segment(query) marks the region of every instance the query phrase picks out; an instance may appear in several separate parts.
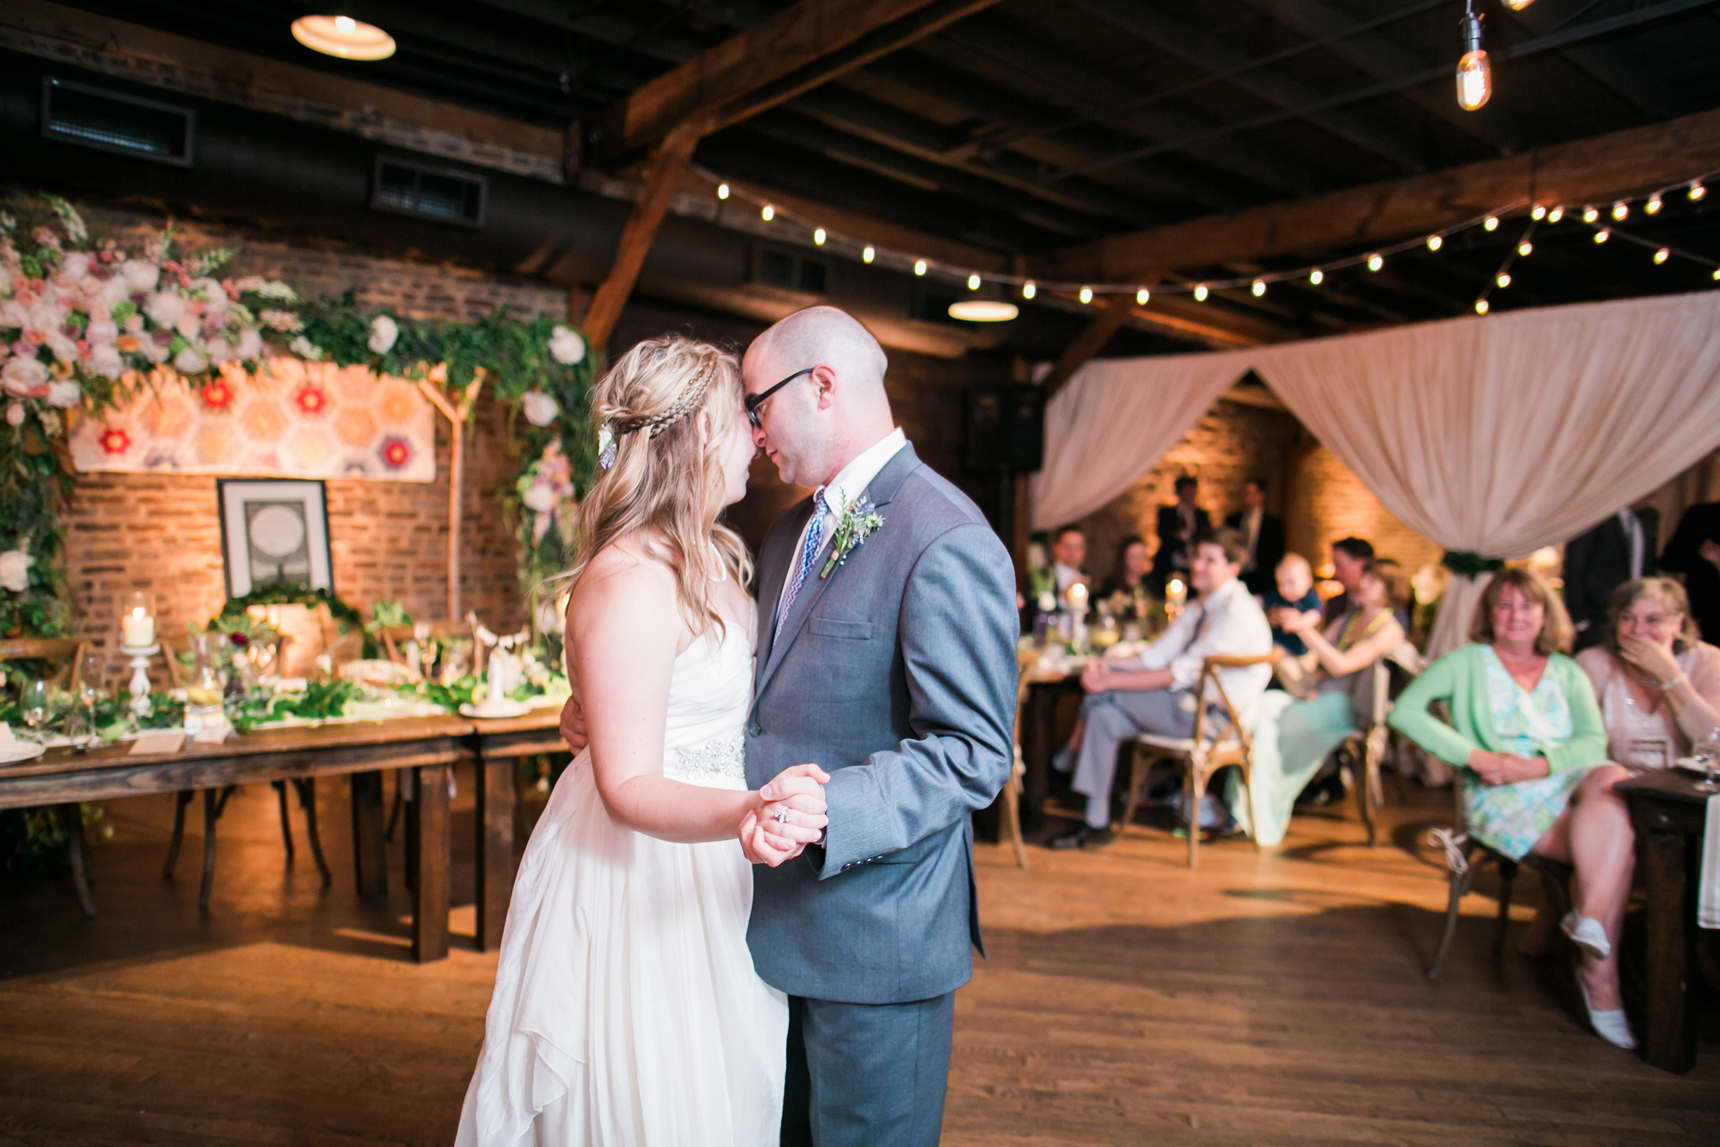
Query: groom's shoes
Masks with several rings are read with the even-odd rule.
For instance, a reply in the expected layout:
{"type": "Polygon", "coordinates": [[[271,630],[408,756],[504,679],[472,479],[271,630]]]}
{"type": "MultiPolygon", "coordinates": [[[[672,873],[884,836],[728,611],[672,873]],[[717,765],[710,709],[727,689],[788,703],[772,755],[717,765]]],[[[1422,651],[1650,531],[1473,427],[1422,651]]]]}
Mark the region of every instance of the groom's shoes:
{"type": "Polygon", "coordinates": [[[1109,828],[1095,829],[1083,823],[1070,831],[1051,838],[1046,844],[1049,848],[1061,850],[1099,847],[1111,843],[1113,835],[1109,828]]]}

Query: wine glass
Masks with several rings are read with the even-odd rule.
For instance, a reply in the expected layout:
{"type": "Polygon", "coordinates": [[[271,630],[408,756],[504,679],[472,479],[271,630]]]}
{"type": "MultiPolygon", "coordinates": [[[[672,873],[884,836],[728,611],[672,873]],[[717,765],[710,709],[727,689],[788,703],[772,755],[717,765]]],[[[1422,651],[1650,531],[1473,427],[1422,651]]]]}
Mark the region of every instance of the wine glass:
{"type": "Polygon", "coordinates": [[[1704,771],[1705,779],[1695,785],[1697,791],[1707,793],[1720,792],[1720,785],[1716,779],[1720,774],[1720,727],[1716,727],[1695,747],[1694,758],[1704,771]]]}
{"type": "Polygon", "coordinates": [[[429,623],[419,622],[414,624],[414,638],[417,648],[417,653],[421,666],[423,681],[428,682],[433,681],[433,671],[438,652],[437,643],[431,636],[429,623]]]}
{"type": "Polygon", "coordinates": [[[48,682],[43,679],[35,679],[25,685],[20,701],[20,706],[25,722],[30,729],[33,738],[41,742],[42,736],[39,731],[47,716],[48,710],[48,682]]]}
{"type": "Polygon", "coordinates": [[[97,709],[102,696],[102,661],[98,655],[87,653],[81,661],[77,696],[73,711],[74,720],[69,723],[71,729],[82,733],[71,737],[77,750],[85,750],[97,740],[97,709]]]}

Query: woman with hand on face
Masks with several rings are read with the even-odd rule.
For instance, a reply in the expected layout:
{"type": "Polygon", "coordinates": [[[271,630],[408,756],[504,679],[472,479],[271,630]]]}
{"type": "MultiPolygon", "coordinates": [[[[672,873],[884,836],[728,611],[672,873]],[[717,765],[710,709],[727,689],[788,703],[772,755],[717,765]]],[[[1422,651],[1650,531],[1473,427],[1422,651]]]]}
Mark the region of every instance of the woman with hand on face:
{"type": "Polygon", "coordinates": [[[1584,651],[1576,658],[1589,677],[1599,701],[1608,737],[1609,758],[1634,769],[1663,767],[1707,742],[1720,728],[1720,648],[1699,641],[1684,588],[1669,578],[1651,577],[1624,583],[1612,594],[1602,645],[1584,651]]]}
{"type": "MultiPolygon", "coordinates": [[[[1567,655],[1574,631],[1559,597],[1541,577],[1523,568],[1496,573],[1484,591],[1471,626],[1471,642],[1437,660],[1405,690],[1391,712],[1388,723],[1425,749],[1462,770],[1464,816],[1471,836],[1512,860],[1533,854],[1572,865],[1571,909],[1560,925],[1583,954],[1576,974],[1594,1030],[1610,1043],[1627,1049],[1636,1046],[1620,996],[1617,949],[1634,866],[1634,837],[1627,806],[1612,786],[1630,775],[1622,766],[1606,763],[1606,731],[1587,675],[1567,655]],[[1447,703],[1451,724],[1435,719],[1427,709],[1435,700],[1447,703]]],[[[1532,951],[1552,927],[1546,899],[1524,948],[1532,951]]]]}

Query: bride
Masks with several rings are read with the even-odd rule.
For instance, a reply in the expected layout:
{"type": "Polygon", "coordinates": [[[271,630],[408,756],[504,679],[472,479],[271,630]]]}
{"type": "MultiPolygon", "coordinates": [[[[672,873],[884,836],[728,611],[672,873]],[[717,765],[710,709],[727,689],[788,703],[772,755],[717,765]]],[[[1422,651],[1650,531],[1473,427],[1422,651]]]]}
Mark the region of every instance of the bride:
{"type": "Polygon", "coordinates": [[[526,848],[507,919],[483,1048],[465,1099],[457,1140],[459,1146],[569,1145],[760,1147],[779,1141],[787,1026],[786,998],[756,976],[746,941],[753,877],[734,827],[746,820],[750,847],[765,863],[779,863],[818,838],[824,823],[823,772],[810,764],[788,769],[758,792],[747,791],[743,771],[743,728],[751,697],[755,604],[745,590],[751,566],[742,541],[715,518],[744,494],[754,444],[744,415],[737,362],[709,344],[674,336],[641,342],[618,361],[595,390],[594,413],[613,437],[614,454],[579,510],[580,562],[568,573],[567,666],[586,713],[590,742],[560,779],[526,848]]]}

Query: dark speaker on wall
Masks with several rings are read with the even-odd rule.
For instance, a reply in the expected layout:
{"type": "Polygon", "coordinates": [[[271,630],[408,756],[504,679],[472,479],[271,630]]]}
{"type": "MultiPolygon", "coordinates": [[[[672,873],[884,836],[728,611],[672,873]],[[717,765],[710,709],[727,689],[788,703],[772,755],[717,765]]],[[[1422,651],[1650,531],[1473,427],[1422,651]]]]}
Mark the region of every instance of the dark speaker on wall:
{"type": "Polygon", "coordinates": [[[967,467],[973,471],[1031,472],[1040,469],[1043,452],[1044,389],[1038,385],[1013,383],[973,389],[969,397],[967,467]]]}

